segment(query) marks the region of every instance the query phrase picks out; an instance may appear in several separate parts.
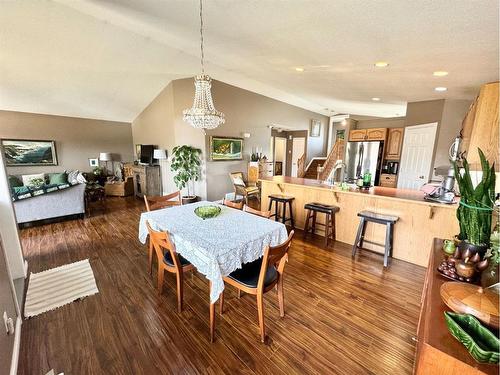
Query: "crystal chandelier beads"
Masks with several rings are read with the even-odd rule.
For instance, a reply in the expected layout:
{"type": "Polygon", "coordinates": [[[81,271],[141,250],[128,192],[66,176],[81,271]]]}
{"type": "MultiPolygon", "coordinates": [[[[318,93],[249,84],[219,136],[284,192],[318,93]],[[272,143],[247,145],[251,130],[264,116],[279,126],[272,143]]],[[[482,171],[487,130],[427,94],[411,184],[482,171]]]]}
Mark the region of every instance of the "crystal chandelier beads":
{"type": "Polygon", "coordinates": [[[213,129],[225,123],[225,119],[224,114],[215,109],[211,93],[211,79],[208,75],[202,74],[195,77],[195,96],[192,108],[183,111],[183,120],[195,128],[202,129],[213,129]]]}
{"type": "Polygon", "coordinates": [[[213,129],[225,123],[225,118],[223,113],[216,110],[214,106],[211,91],[211,78],[204,73],[204,51],[203,46],[204,42],[203,35],[203,13],[202,0],[200,0],[200,40],[201,66],[202,74],[195,77],[195,96],[192,108],[183,111],[183,120],[195,128],[202,129],[213,129]]]}

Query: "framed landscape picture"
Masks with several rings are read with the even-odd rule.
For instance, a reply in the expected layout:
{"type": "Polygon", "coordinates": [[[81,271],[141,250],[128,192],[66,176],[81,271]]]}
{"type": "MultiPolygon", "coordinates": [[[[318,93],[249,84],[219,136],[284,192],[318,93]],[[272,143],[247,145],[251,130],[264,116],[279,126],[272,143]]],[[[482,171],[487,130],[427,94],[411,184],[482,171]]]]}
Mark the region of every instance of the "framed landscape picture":
{"type": "Polygon", "coordinates": [[[6,166],[53,166],[58,165],[55,141],[47,140],[29,140],[7,139],[2,139],[1,141],[2,151],[5,158],[6,166]]]}
{"type": "Polygon", "coordinates": [[[243,138],[239,138],[221,137],[212,136],[210,139],[210,156],[213,161],[220,161],[243,160],[243,155],[242,153],[243,149],[243,138]]]}

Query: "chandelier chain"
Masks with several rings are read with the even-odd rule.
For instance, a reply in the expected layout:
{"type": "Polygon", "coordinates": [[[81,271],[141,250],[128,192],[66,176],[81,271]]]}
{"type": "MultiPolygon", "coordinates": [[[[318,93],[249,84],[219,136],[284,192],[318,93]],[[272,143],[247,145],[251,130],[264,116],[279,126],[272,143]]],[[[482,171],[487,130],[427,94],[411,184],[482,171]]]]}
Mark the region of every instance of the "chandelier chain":
{"type": "Polygon", "coordinates": [[[200,40],[201,60],[201,69],[203,75],[204,73],[204,48],[203,25],[203,9],[202,0],[200,0],[200,40]]]}

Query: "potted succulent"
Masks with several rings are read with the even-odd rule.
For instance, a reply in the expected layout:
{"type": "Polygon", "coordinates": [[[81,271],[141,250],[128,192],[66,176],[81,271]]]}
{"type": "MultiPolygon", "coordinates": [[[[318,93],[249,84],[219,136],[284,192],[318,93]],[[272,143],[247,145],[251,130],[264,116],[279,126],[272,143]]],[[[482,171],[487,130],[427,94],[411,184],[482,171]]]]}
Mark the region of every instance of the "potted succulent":
{"type": "Polygon", "coordinates": [[[182,204],[192,203],[198,201],[198,197],[194,193],[194,182],[199,180],[201,176],[200,167],[201,163],[200,156],[202,152],[201,150],[187,145],[177,146],[173,148],[172,153],[171,170],[175,172],[174,181],[177,187],[181,190],[187,187],[187,195],[182,197],[182,204]],[[193,193],[190,188],[190,183],[193,188],[193,193]]]}
{"type": "Polygon", "coordinates": [[[482,179],[474,189],[467,159],[463,159],[463,174],[456,162],[454,163],[455,175],[459,188],[461,198],[457,213],[460,229],[459,239],[462,241],[460,245],[462,251],[469,249],[472,253],[479,252],[482,257],[489,247],[492,222],[492,214],[495,198],[495,172],[494,165],[490,165],[481,149],[478,149],[481,163],[482,173],[482,179]]]}

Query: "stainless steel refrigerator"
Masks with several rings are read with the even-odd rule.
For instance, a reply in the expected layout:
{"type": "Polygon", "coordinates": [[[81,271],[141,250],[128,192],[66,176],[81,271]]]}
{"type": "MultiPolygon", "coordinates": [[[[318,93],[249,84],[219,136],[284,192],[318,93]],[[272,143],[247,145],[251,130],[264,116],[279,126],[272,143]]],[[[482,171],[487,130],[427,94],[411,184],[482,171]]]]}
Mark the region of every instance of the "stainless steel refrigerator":
{"type": "Polygon", "coordinates": [[[365,142],[348,142],[346,149],[346,170],[344,179],[349,182],[353,182],[360,176],[362,177],[366,171],[370,171],[372,178],[371,184],[376,186],[379,182],[383,148],[383,141],[367,141],[365,142]]]}

